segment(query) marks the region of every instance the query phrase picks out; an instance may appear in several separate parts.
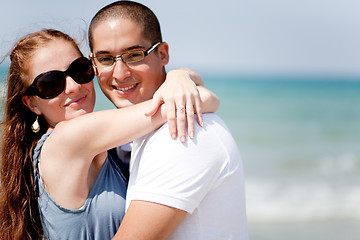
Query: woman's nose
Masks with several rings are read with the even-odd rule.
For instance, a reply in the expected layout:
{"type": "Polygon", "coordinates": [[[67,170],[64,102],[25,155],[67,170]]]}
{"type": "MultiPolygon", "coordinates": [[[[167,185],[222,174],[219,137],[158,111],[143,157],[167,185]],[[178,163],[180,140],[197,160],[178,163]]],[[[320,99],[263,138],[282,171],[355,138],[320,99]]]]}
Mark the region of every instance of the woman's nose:
{"type": "Polygon", "coordinates": [[[81,84],[77,83],[72,77],[68,76],[66,76],[66,83],[65,90],[64,90],[66,94],[68,94],[79,91],[79,90],[81,86],[81,84]]]}

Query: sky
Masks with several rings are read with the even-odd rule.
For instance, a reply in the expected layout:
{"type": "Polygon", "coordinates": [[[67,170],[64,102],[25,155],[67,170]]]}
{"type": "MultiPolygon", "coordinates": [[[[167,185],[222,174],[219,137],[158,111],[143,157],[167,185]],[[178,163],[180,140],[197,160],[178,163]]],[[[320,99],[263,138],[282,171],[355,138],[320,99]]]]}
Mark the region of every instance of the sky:
{"type": "MultiPolygon", "coordinates": [[[[169,69],[177,67],[189,67],[201,72],[216,73],[305,74],[360,76],[360,0],[225,0],[221,1],[209,0],[183,0],[179,1],[159,0],[139,1],[152,9],[158,17],[161,25],[164,40],[170,44],[170,60],[169,69]]],[[[64,31],[79,40],[86,39],[86,33],[89,22],[93,16],[99,9],[114,1],[104,0],[61,0],[56,1],[40,0],[14,0],[1,4],[0,27],[0,56],[4,56],[16,40],[25,34],[43,28],[53,27],[64,31]]],[[[85,41],[81,48],[87,56],[89,50],[85,41]]]]}

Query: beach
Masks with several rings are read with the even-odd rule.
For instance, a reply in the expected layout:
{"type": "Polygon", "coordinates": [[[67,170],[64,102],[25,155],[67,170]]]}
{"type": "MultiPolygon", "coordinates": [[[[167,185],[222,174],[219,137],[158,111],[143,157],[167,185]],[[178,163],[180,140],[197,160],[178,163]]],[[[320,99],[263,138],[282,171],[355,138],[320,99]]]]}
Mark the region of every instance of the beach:
{"type": "MultiPolygon", "coordinates": [[[[252,240],[271,239],[357,239],[360,234],[360,146],[360,79],[349,77],[300,76],[244,75],[213,75],[201,73],[205,81],[205,85],[219,96],[221,103],[218,113],[229,127],[240,150],[244,166],[246,183],[247,214],[250,236],[252,240]]],[[[96,110],[112,108],[111,104],[103,95],[95,82],[97,94],[96,110]]],[[[6,71],[1,70],[2,77],[6,71]]]]}
{"type": "Polygon", "coordinates": [[[338,240],[342,239],[347,240],[355,240],[359,239],[360,232],[359,225],[359,221],[352,221],[345,220],[341,221],[298,222],[288,223],[290,222],[280,223],[253,223],[249,224],[250,239],[261,240],[289,240],[287,239],[296,240],[321,240],[325,239],[328,240],[338,240]]]}

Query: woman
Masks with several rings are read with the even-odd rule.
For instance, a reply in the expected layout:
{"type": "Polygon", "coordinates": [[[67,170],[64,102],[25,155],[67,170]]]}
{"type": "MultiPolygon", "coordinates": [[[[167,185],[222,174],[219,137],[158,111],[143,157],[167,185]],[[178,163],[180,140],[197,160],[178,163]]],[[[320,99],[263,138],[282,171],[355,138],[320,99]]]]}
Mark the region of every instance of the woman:
{"type": "MultiPolygon", "coordinates": [[[[123,144],[153,131],[166,121],[165,112],[162,106],[153,117],[146,117],[144,113],[153,108],[151,101],[124,109],[116,109],[92,113],[95,101],[94,87],[92,82],[93,70],[88,59],[84,58],[73,39],[61,32],[54,30],[45,30],[28,35],[17,43],[10,54],[11,62],[8,79],[8,90],[2,142],[0,218],[2,239],[38,239],[43,237],[53,239],[110,239],[115,234],[124,214],[124,201],[126,189],[126,183],[115,156],[107,150],[123,144]]],[[[211,109],[212,101],[201,108],[205,111],[216,110],[217,105],[211,109]]]]}

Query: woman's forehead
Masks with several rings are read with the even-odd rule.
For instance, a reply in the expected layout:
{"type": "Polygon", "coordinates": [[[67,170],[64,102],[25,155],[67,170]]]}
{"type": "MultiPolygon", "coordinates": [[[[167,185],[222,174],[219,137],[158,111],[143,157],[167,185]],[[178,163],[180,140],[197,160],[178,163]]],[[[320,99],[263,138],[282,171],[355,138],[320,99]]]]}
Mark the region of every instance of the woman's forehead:
{"type": "Polygon", "coordinates": [[[81,56],[77,48],[73,46],[73,44],[63,40],[55,40],[50,42],[44,46],[38,49],[33,55],[29,62],[29,73],[33,76],[29,78],[32,79],[41,73],[53,70],[58,70],[65,71],[71,63],[73,61],[77,58],[81,56]]]}

